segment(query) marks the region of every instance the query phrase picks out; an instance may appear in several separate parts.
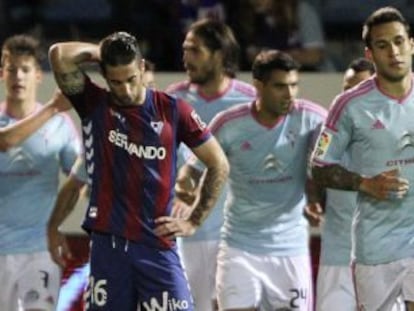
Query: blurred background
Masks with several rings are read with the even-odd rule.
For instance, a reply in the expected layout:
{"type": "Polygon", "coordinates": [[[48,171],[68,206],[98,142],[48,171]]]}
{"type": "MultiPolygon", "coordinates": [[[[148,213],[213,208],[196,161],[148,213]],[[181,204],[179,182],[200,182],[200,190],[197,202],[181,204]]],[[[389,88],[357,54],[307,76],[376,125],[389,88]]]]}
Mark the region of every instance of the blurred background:
{"type": "Polygon", "coordinates": [[[132,33],[139,39],[144,56],[154,62],[158,71],[182,71],[181,54],[181,46],[185,32],[189,24],[198,19],[207,16],[225,21],[232,27],[241,45],[241,53],[240,66],[242,71],[250,70],[251,59],[261,48],[276,48],[290,52],[302,62],[304,71],[326,72],[341,71],[347,66],[350,60],[362,54],[361,30],[363,21],[374,9],[386,5],[393,5],[402,11],[412,25],[414,21],[414,0],[346,0],[173,0],[0,0],[0,42],[10,35],[23,32],[30,33],[41,39],[46,48],[53,42],[64,40],[88,40],[97,41],[113,31],[124,30],[132,33]]]}

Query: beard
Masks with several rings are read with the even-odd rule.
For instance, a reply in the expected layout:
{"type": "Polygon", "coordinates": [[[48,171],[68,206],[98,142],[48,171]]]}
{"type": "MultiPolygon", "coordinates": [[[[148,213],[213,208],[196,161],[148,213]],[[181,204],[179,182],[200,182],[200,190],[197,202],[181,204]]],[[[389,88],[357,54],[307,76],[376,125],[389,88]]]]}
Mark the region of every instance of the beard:
{"type": "Polygon", "coordinates": [[[207,69],[205,65],[203,68],[199,68],[198,72],[201,72],[197,75],[189,76],[189,78],[190,82],[195,84],[202,85],[203,85],[214,79],[215,75],[215,72],[211,67],[207,69]]]}

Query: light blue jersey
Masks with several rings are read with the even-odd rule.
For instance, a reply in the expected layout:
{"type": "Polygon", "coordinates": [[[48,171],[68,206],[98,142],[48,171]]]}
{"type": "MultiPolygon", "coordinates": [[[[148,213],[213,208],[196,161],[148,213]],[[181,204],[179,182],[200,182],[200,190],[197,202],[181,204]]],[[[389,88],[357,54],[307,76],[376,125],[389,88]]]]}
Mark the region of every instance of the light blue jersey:
{"type": "MultiPolygon", "coordinates": [[[[374,77],[363,82],[355,88],[338,96],[334,101],[327,120],[325,129],[321,134],[314,155],[314,165],[323,165],[340,163],[343,153],[347,153],[350,157],[349,169],[364,176],[374,176],[382,172],[398,168],[402,177],[408,179],[412,189],[414,182],[414,92],[412,88],[404,99],[391,98],[379,90],[374,77]]],[[[382,264],[401,259],[414,256],[414,215],[413,211],[414,201],[414,191],[411,189],[403,199],[380,201],[362,193],[358,193],[356,209],[353,224],[353,240],[356,258],[356,262],[369,265],[382,264]]]]}
{"type": "MultiPolygon", "coordinates": [[[[59,169],[62,168],[64,172],[69,173],[73,164],[81,150],[81,143],[73,123],[67,114],[59,114],[48,121],[37,131],[17,147],[12,148],[5,152],[0,152],[0,254],[27,253],[47,250],[46,240],[46,224],[56,199],[59,182],[59,169]]],[[[0,127],[5,127],[18,121],[7,115],[4,111],[0,111],[0,127]]]]}
{"type": "MultiPolygon", "coordinates": [[[[321,242],[320,263],[324,265],[349,266],[351,262],[351,251],[352,247],[351,238],[351,230],[353,214],[355,210],[356,206],[357,193],[353,191],[346,191],[328,188],[326,191],[325,214],[324,216],[325,220],[322,230],[321,237],[321,242]]],[[[349,157],[345,154],[341,162],[344,167],[347,167],[349,162],[349,157]]]]}
{"type": "MultiPolygon", "coordinates": [[[[254,87],[246,83],[239,80],[233,79],[228,88],[223,92],[213,97],[207,97],[200,93],[197,85],[186,82],[181,82],[173,85],[167,88],[167,92],[185,100],[193,106],[204,122],[209,122],[220,112],[235,105],[253,101],[256,96],[256,91],[254,87]]],[[[209,216],[197,230],[195,234],[183,240],[191,241],[214,240],[218,240],[220,236],[220,229],[223,223],[223,210],[228,186],[226,185],[223,190],[221,195],[216,205],[209,216]]],[[[187,159],[190,157],[188,151],[182,145],[181,154],[187,159]]]]}
{"type": "Polygon", "coordinates": [[[308,251],[308,232],[307,223],[303,216],[303,210],[306,204],[305,187],[307,176],[307,165],[309,156],[313,143],[326,116],[326,111],[320,106],[305,100],[296,100],[291,112],[278,120],[276,124],[270,127],[260,124],[255,117],[254,102],[229,109],[219,115],[212,121],[211,129],[223,148],[228,158],[230,165],[229,185],[230,189],[226,204],[224,225],[222,231],[222,240],[230,246],[256,254],[266,254],[278,256],[287,256],[306,255],[308,251]]]}

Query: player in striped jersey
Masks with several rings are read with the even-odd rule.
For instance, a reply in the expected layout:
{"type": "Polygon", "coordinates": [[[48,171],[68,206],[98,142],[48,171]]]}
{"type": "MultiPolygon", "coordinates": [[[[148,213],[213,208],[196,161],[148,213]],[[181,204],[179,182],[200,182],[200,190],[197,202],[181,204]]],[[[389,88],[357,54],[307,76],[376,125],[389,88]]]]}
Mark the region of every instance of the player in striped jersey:
{"type": "Polygon", "coordinates": [[[358,310],[390,310],[400,295],[408,302],[409,310],[414,310],[414,220],[412,209],[414,202],[414,195],[409,186],[414,182],[414,126],[412,121],[414,113],[414,100],[412,66],[412,56],[414,47],[409,25],[397,8],[385,7],[377,10],[368,17],[363,28],[363,37],[366,48],[366,56],[375,63],[376,75],[347,92],[340,94],[335,98],[329,113],[324,131],[320,135],[313,162],[313,176],[320,186],[354,191],[358,191],[357,204],[353,222],[353,247],[355,254],[354,276],[358,310]],[[346,168],[341,161],[344,153],[349,155],[349,163],[346,168]]]}
{"type": "MultiPolygon", "coordinates": [[[[167,92],[190,103],[196,110],[204,121],[209,122],[217,113],[237,104],[253,101],[256,95],[254,87],[235,78],[238,62],[239,47],[232,31],[226,24],[215,20],[204,19],[191,24],[183,44],[183,60],[188,80],[176,83],[167,88],[167,92]]],[[[180,249],[196,306],[198,310],[210,311],[215,309],[215,275],[220,229],[223,223],[223,210],[226,194],[224,190],[213,211],[205,222],[194,235],[181,240],[180,249]]]]}
{"type": "Polygon", "coordinates": [[[51,63],[58,85],[68,97],[81,118],[85,148],[86,168],[91,181],[90,201],[83,226],[91,235],[91,274],[86,299],[86,309],[91,310],[136,310],[137,306],[144,310],[153,310],[159,308],[166,310],[194,310],[187,282],[176,251],[175,238],[192,234],[209,213],[219,195],[228,172],[228,163],[220,147],[194,109],[185,102],[158,91],[145,88],[142,81],[144,62],[141,57],[136,38],[126,32],[116,32],[103,39],[99,45],[85,42],[66,42],[54,44],[49,51],[51,63]],[[201,198],[188,219],[170,218],[176,173],[177,148],[183,141],[208,167],[204,181],[201,198]],[[92,82],[80,65],[90,61],[99,63],[109,91],[92,82]]]}

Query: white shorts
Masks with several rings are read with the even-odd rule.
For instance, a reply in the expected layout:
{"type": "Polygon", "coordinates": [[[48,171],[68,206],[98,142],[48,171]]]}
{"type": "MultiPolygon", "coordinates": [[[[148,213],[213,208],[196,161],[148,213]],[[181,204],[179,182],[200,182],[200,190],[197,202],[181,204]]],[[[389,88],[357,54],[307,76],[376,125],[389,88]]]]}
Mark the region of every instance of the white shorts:
{"type": "Polygon", "coordinates": [[[289,257],[281,257],[262,255],[255,255],[241,250],[226,246],[222,246],[219,251],[217,265],[217,276],[216,280],[218,301],[220,310],[251,308],[256,308],[262,310],[289,309],[308,311],[313,309],[313,298],[310,259],[308,255],[289,257]]]}
{"type": "Polygon", "coordinates": [[[0,302],[1,310],[6,311],[12,311],[28,309],[49,310],[54,310],[57,302],[61,275],[59,267],[52,261],[48,252],[37,252],[39,253],[22,254],[4,255],[0,256],[0,282],[1,286],[0,295],[0,302]]]}
{"type": "Polygon", "coordinates": [[[338,311],[357,311],[357,306],[354,285],[352,275],[352,271],[350,266],[341,266],[321,265],[319,268],[317,280],[316,299],[316,311],[329,311],[333,310],[338,311]]]}
{"type": "Polygon", "coordinates": [[[179,250],[184,268],[190,285],[191,293],[193,297],[195,306],[195,310],[199,310],[208,311],[213,310],[213,303],[216,299],[215,286],[215,279],[218,248],[219,241],[180,241],[179,246],[179,250]]]}
{"type": "Polygon", "coordinates": [[[408,258],[389,263],[376,265],[370,265],[354,264],[354,276],[357,300],[360,310],[377,310],[381,311],[396,310],[405,310],[401,301],[414,301],[414,258],[408,258]]]}

